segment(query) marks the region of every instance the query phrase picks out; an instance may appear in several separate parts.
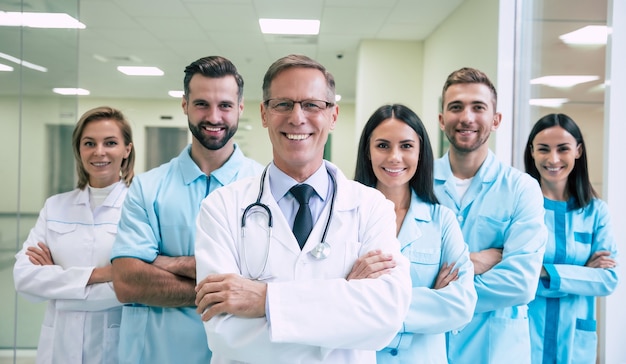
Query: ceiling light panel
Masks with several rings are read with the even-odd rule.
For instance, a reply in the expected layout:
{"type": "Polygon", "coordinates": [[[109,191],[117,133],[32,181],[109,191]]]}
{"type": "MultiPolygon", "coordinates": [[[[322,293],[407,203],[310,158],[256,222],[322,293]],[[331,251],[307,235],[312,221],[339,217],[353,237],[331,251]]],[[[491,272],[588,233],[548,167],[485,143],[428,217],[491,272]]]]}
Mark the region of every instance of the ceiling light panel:
{"type": "Polygon", "coordinates": [[[163,76],[164,72],[160,69],[156,67],[151,67],[129,66],[117,66],[117,70],[127,75],[134,76],[163,76]]]}
{"type": "Polygon", "coordinates": [[[600,76],[588,75],[555,75],[551,76],[545,76],[533,79],[529,82],[532,84],[537,84],[544,85],[552,87],[572,87],[576,85],[584,83],[598,80],[600,76]]]}
{"type": "Polygon", "coordinates": [[[610,31],[608,27],[603,25],[590,25],[581,28],[572,32],[564,34],[558,37],[565,43],[572,45],[605,45],[607,42],[608,35],[610,31]]]}
{"type": "Polygon", "coordinates": [[[319,34],[320,20],[287,19],[272,19],[260,18],[259,23],[262,33],[267,34],[282,34],[305,35],[315,35],[319,34]]]}

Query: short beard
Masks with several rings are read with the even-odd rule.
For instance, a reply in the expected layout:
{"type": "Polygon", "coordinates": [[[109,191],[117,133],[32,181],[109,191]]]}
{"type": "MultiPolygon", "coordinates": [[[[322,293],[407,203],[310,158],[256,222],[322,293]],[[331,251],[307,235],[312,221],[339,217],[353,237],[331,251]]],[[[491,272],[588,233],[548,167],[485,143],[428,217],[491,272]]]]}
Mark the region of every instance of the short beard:
{"type": "Polygon", "coordinates": [[[218,150],[224,147],[234,135],[238,128],[237,123],[233,128],[226,127],[226,132],[223,138],[218,138],[208,137],[202,133],[202,125],[207,124],[202,122],[197,125],[192,124],[188,118],[188,127],[195,139],[199,141],[202,146],[209,150],[218,150]]]}

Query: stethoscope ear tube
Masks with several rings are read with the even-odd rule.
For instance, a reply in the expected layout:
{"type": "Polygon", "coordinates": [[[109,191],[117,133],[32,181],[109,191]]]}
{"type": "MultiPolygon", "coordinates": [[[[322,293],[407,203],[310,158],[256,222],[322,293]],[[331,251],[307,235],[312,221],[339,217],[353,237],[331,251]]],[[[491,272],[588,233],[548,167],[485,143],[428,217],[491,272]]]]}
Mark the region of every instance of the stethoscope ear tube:
{"type": "MultiPolygon", "coordinates": [[[[337,186],[336,179],[330,171],[328,173],[331,179],[333,188],[332,191],[331,204],[329,210],[329,215],[320,242],[308,253],[316,259],[321,260],[325,259],[330,255],[331,247],[326,241],[326,239],[333,214],[337,190],[337,186]]],[[[241,220],[242,238],[245,236],[245,228],[246,220],[251,209],[255,207],[261,207],[266,211],[268,218],[268,233],[271,238],[271,232],[273,225],[273,216],[269,207],[260,201],[264,191],[264,183],[269,165],[269,163],[263,171],[260,180],[259,192],[256,201],[246,207],[243,212],[241,220]]],[[[265,264],[263,270],[265,270],[269,253],[269,245],[272,239],[269,239],[265,264]]]]}

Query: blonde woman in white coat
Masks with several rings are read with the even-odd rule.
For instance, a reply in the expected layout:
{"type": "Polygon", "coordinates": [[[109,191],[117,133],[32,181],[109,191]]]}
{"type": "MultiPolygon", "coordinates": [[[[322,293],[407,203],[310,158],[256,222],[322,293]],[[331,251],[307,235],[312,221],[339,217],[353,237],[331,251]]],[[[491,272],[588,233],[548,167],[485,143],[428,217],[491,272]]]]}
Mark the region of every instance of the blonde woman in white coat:
{"type": "Polygon", "coordinates": [[[47,199],[34,228],[30,232],[22,248],[16,255],[14,270],[15,289],[26,298],[35,302],[47,300],[48,304],[41,330],[37,352],[37,363],[117,363],[121,304],[116,298],[112,285],[112,273],[109,258],[116,232],[122,204],[134,174],[133,169],[135,156],[130,125],[120,111],[109,107],[98,107],[83,114],[73,132],[72,141],[78,177],[77,188],[72,191],[55,195],[47,199]]]}

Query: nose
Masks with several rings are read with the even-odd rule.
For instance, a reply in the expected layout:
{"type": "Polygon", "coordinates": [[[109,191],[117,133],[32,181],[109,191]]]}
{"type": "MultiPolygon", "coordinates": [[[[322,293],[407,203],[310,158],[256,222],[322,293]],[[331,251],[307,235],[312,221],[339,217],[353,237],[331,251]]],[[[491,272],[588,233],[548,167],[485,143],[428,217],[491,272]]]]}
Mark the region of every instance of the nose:
{"type": "Polygon", "coordinates": [[[294,103],[293,109],[291,111],[289,115],[289,122],[292,124],[297,125],[304,124],[306,120],[306,117],[303,109],[301,103],[297,102],[298,103],[294,103]]]}
{"type": "Polygon", "coordinates": [[[98,143],[94,149],[94,154],[97,155],[104,155],[105,153],[105,149],[103,144],[102,143],[98,143]]]}
{"type": "Polygon", "coordinates": [[[472,111],[470,107],[465,107],[467,108],[464,108],[460,116],[461,117],[461,121],[469,123],[473,122],[475,120],[475,116],[473,111],[472,111]]]}
{"type": "Polygon", "coordinates": [[[559,157],[558,152],[557,150],[553,150],[549,153],[548,158],[550,163],[555,163],[559,161],[559,157]]]}
{"type": "Polygon", "coordinates": [[[390,156],[389,154],[390,161],[400,161],[401,159],[401,153],[400,148],[396,147],[392,147],[394,148],[391,148],[390,156]]]}
{"type": "Polygon", "coordinates": [[[220,116],[219,111],[220,111],[218,107],[215,105],[210,107],[209,106],[207,113],[207,118],[209,122],[211,122],[215,123],[219,122],[220,116]]]}

